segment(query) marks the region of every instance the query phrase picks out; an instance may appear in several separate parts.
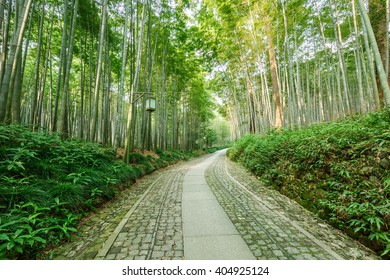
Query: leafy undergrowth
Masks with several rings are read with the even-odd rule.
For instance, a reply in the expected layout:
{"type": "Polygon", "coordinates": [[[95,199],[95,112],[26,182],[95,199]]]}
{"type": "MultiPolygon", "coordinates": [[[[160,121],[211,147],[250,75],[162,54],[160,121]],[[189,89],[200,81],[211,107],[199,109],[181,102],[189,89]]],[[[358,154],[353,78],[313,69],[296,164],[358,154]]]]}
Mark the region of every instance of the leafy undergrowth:
{"type": "Polygon", "coordinates": [[[17,126],[0,126],[0,259],[34,259],[39,258],[42,250],[56,244],[69,237],[71,233],[77,231],[77,225],[81,218],[118,194],[121,190],[132,185],[136,179],[175,162],[199,155],[204,152],[179,152],[158,150],[154,156],[134,153],[130,154],[130,165],[126,165],[123,161],[118,160],[116,152],[98,145],[79,141],[62,141],[58,136],[41,133],[34,133],[25,128],[17,126]]]}
{"type": "Polygon", "coordinates": [[[228,154],[231,159],[240,162],[266,184],[295,200],[306,208],[368,246],[385,258],[390,258],[390,107],[381,111],[358,118],[352,118],[332,123],[315,125],[301,130],[272,132],[263,136],[248,136],[238,141],[234,147],[229,150],[228,154]]]}

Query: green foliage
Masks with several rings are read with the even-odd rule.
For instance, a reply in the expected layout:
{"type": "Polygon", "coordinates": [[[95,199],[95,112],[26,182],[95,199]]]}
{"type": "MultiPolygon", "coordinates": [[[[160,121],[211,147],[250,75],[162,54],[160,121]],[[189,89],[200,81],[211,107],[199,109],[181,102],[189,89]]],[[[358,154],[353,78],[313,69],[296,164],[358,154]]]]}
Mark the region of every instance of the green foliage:
{"type": "Polygon", "coordinates": [[[18,204],[8,212],[0,215],[0,259],[34,258],[38,257],[41,250],[45,248],[48,244],[56,244],[60,242],[62,238],[69,238],[71,232],[77,232],[75,227],[79,216],[70,212],[64,207],[65,203],[56,198],[51,203],[49,207],[41,207],[31,202],[18,204]]]}
{"type": "Polygon", "coordinates": [[[58,136],[32,132],[25,128],[17,126],[0,126],[0,254],[0,258],[17,259],[32,259],[39,258],[42,250],[48,246],[55,245],[65,238],[69,238],[71,233],[76,231],[76,226],[80,218],[90,211],[94,211],[104,202],[113,198],[122,189],[132,184],[136,179],[152,172],[157,169],[202,154],[195,151],[188,152],[166,151],[158,150],[155,157],[142,155],[137,153],[130,153],[130,166],[116,159],[116,154],[95,144],[76,141],[62,141],[58,136]]]}
{"type": "Polygon", "coordinates": [[[123,163],[115,161],[114,156],[96,144],[85,143],[78,141],[61,141],[59,137],[30,132],[26,129],[16,126],[0,126],[0,133],[0,185],[1,192],[0,199],[1,205],[8,205],[4,211],[9,210],[19,203],[29,201],[45,207],[56,197],[67,203],[67,208],[71,209],[77,213],[81,213],[89,208],[84,201],[89,200],[92,189],[99,188],[102,192],[102,197],[107,198],[113,197],[115,190],[114,185],[134,178],[130,168],[123,163]]]}
{"type": "Polygon", "coordinates": [[[265,136],[247,136],[237,142],[228,152],[230,158],[241,163],[249,169],[265,183],[293,199],[354,237],[359,239],[382,255],[388,258],[390,250],[390,134],[390,109],[388,108],[380,112],[373,113],[360,118],[352,118],[335,123],[316,125],[298,131],[274,131],[265,136]]]}
{"type": "Polygon", "coordinates": [[[75,226],[82,214],[94,209],[101,203],[113,197],[117,191],[117,185],[137,178],[133,170],[122,162],[115,161],[114,156],[97,145],[78,141],[62,141],[55,135],[49,135],[38,133],[33,133],[26,129],[18,126],[0,126],[0,205],[4,205],[0,210],[0,258],[37,258],[42,249],[49,245],[58,243],[63,238],[68,238],[71,232],[75,232],[75,226]]]}

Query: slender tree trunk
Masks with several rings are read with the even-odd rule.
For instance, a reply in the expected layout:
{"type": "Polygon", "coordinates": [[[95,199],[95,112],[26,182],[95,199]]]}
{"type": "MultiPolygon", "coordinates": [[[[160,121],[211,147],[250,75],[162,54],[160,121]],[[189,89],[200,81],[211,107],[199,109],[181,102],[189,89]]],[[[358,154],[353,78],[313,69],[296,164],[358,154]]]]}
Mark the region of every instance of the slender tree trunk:
{"type": "MultiPolygon", "coordinates": [[[[85,68],[84,55],[84,51],[83,42],[81,37],[80,40],[80,104],[79,125],[79,135],[80,139],[84,139],[84,121],[85,101],[85,78],[86,72],[85,68]]],[[[85,38],[85,42],[84,44],[86,44],[86,40],[85,38]]]]}
{"type": "MultiPolygon", "coordinates": [[[[21,75],[20,68],[22,65],[21,60],[22,62],[22,56],[23,52],[21,47],[16,55],[17,55],[17,59],[15,71],[16,75],[11,77],[9,89],[10,89],[10,94],[8,94],[7,106],[6,111],[5,122],[8,123],[13,122],[14,113],[12,107],[17,105],[13,103],[13,100],[16,99],[20,101],[20,96],[16,95],[19,94],[18,89],[15,85],[15,79],[19,79],[20,80],[21,75]]],[[[12,32],[16,33],[17,31],[17,26],[18,26],[17,22],[21,20],[20,18],[21,14],[20,13],[22,9],[22,2],[16,2],[15,5],[15,17],[14,31],[12,32]]]]}
{"type": "Polygon", "coordinates": [[[385,69],[386,75],[389,79],[389,64],[390,62],[389,55],[390,50],[389,45],[389,35],[390,11],[390,0],[386,0],[386,32],[385,41],[386,39],[385,46],[385,69]]]}
{"type": "Polygon", "coordinates": [[[275,114],[275,122],[274,127],[277,129],[281,129],[283,120],[282,116],[283,112],[280,92],[279,79],[277,67],[276,55],[273,40],[273,35],[271,29],[269,17],[266,21],[266,27],[268,47],[268,51],[270,66],[271,78],[272,82],[273,98],[274,100],[276,113],[275,114]]]}
{"type": "Polygon", "coordinates": [[[41,5],[42,5],[40,16],[39,33],[38,37],[37,54],[35,69],[35,78],[33,91],[32,98],[31,114],[30,119],[31,123],[30,124],[34,127],[38,124],[37,121],[38,112],[37,108],[38,98],[38,90],[40,78],[39,76],[40,68],[41,55],[41,51],[43,32],[43,26],[45,15],[45,1],[43,1],[41,5]]]}
{"type": "Polygon", "coordinates": [[[98,53],[97,68],[95,81],[94,94],[94,98],[93,111],[91,125],[91,140],[94,141],[96,140],[98,127],[99,105],[99,98],[100,84],[102,68],[103,53],[105,33],[107,18],[107,0],[104,0],[102,10],[102,18],[101,22],[99,39],[98,48],[98,53]]]}
{"type": "MultiPolygon", "coordinates": [[[[21,122],[21,100],[22,80],[22,70],[23,72],[22,65],[22,54],[19,54],[18,58],[18,62],[16,75],[14,85],[12,102],[11,121],[14,124],[20,124],[21,122]]],[[[21,53],[21,48],[20,51],[21,53]]]]}
{"type": "Polygon", "coordinates": [[[125,0],[125,23],[123,35],[122,48],[122,56],[121,54],[122,59],[120,79],[119,88],[119,92],[117,106],[117,112],[115,128],[115,132],[116,138],[114,144],[115,148],[121,145],[121,128],[122,123],[121,123],[123,116],[123,100],[125,89],[125,80],[126,72],[127,56],[128,46],[129,38],[128,40],[129,30],[130,4],[130,0],[125,0]]]}
{"type": "Polygon", "coordinates": [[[159,96],[159,105],[156,109],[156,116],[159,116],[156,119],[158,129],[156,129],[156,133],[159,140],[157,143],[159,143],[159,148],[163,149],[167,149],[167,141],[168,143],[167,134],[167,119],[165,118],[166,114],[166,105],[167,107],[165,94],[166,76],[166,60],[167,46],[164,41],[163,46],[161,64],[161,84],[159,96]]]}
{"type": "MultiPolygon", "coordinates": [[[[108,40],[104,40],[106,41],[105,64],[104,62],[104,98],[102,98],[102,103],[103,101],[102,108],[103,115],[102,118],[102,141],[103,145],[107,146],[111,142],[109,137],[110,133],[109,134],[110,128],[110,103],[111,73],[111,65],[109,60],[110,46],[108,40]]],[[[106,32],[106,36],[108,36],[108,32],[106,32]]]]}
{"type": "Polygon", "coordinates": [[[356,54],[355,55],[356,67],[358,82],[359,103],[359,109],[361,113],[366,113],[367,108],[365,104],[366,102],[364,99],[363,87],[362,76],[362,67],[360,63],[361,62],[360,57],[361,56],[360,51],[359,44],[358,31],[356,15],[355,3],[354,0],[352,0],[353,16],[354,30],[356,54]]]}
{"type": "Polygon", "coordinates": [[[178,84],[177,77],[174,77],[173,82],[172,89],[173,93],[172,100],[173,111],[172,122],[172,149],[177,150],[179,146],[179,142],[178,123],[179,123],[178,118],[178,106],[177,104],[179,100],[178,93],[178,84]]]}
{"type": "Polygon", "coordinates": [[[148,3],[145,3],[143,7],[142,17],[141,21],[140,32],[138,40],[137,56],[133,83],[131,89],[129,104],[129,108],[127,126],[127,134],[125,146],[126,148],[125,155],[125,159],[128,164],[129,160],[129,153],[134,149],[134,145],[136,121],[136,113],[134,104],[135,96],[138,91],[139,80],[140,76],[141,64],[144,34],[147,7],[148,3]]]}
{"type": "Polygon", "coordinates": [[[336,41],[339,64],[343,86],[343,91],[345,99],[346,113],[349,114],[351,113],[351,108],[349,95],[349,91],[346,73],[345,61],[344,58],[342,44],[342,39],[340,29],[340,25],[339,21],[338,16],[333,9],[333,0],[329,2],[331,10],[331,17],[333,25],[335,37],[336,41]]]}
{"type": "MultiPolygon", "coordinates": [[[[4,11],[6,7],[6,0],[1,0],[0,5],[0,15],[1,19],[0,24],[1,37],[2,41],[1,40],[0,57],[0,81],[2,81],[4,73],[6,62],[8,43],[8,36],[10,23],[11,19],[10,12],[7,13],[7,17],[5,22],[4,15],[4,11]]],[[[11,11],[13,1],[8,1],[7,11],[11,11]]]]}
{"type": "Polygon", "coordinates": [[[67,26],[68,10],[69,0],[64,0],[63,24],[62,37],[61,49],[60,53],[59,64],[57,84],[55,99],[54,110],[52,120],[52,130],[53,132],[57,131],[58,112],[59,100],[61,92],[61,90],[63,86],[63,71],[65,74],[66,68],[66,58],[67,36],[67,26]]]}
{"type": "Polygon", "coordinates": [[[69,122],[68,124],[69,116],[69,85],[71,68],[73,57],[74,42],[76,26],[77,12],[78,10],[79,0],[74,0],[72,19],[68,49],[67,62],[65,75],[64,86],[62,97],[61,108],[60,129],[61,137],[66,140],[69,136],[69,122]]]}
{"type": "MultiPolygon", "coordinates": [[[[92,101],[93,95],[92,91],[93,85],[93,72],[92,59],[92,55],[89,55],[89,59],[88,63],[89,69],[89,78],[88,97],[88,115],[87,119],[90,120],[92,119],[92,101]]],[[[91,125],[87,125],[87,140],[90,141],[91,141],[91,125]]],[[[94,42],[93,38],[90,38],[91,43],[89,45],[89,53],[92,54],[94,49],[93,42],[94,42]]]]}
{"type": "Polygon", "coordinates": [[[18,21],[16,32],[13,34],[13,38],[11,44],[9,53],[0,90],[0,122],[4,122],[6,114],[7,106],[8,95],[11,88],[10,82],[15,79],[17,69],[17,65],[21,49],[23,45],[23,38],[24,32],[29,14],[32,0],[26,0],[20,14],[21,15],[18,21]]]}
{"type": "MultiPolygon", "coordinates": [[[[44,126],[42,120],[42,114],[45,95],[45,90],[47,73],[49,65],[49,60],[51,60],[51,44],[53,29],[53,24],[54,20],[53,19],[53,15],[50,27],[49,35],[47,41],[47,50],[45,56],[45,61],[42,79],[40,86],[38,97],[39,103],[38,114],[38,118],[37,122],[40,129],[44,126]]],[[[51,114],[51,112],[49,112],[49,117],[51,114]]],[[[51,102],[50,104],[50,109],[51,107],[51,102]]],[[[51,76],[50,74],[50,78],[51,80],[51,76]]],[[[50,91],[51,93],[51,88],[50,91]]]]}
{"type": "Polygon", "coordinates": [[[299,106],[297,101],[299,97],[298,96],[299,92],[295,90],[293,82],[294,81],[293,76],[293,63],[291,58],[290,49],[290,41],[288,31],[288,23],[286,14],[285,5],[284,1],[282,1],[282,9],[284,29],[285,35],[284,33],[285,40],[284,44],[285,52],[285,59],[287,62],[288,68],[286,77],[289,91],[289,95],[291,96],[291,105],[289,102],[288,106],[291,112],[290,115],[290,124],[298,124],[300,127],[300,119],[298,116],[300,115],[299,106]]]}
{"type": "Polygon", "coordinates": [[[377,74],[379,75],[380,83],[384,96],[385,105],[388,106],[390,105],[390,91],[388,81],[379,50],[375,37],[371,24],[371,23],[364,5],[363,0],[358,0],[359,8],[365,26],[369,41],[371,45],[373,51],[375,63],[377,68],[377,74]]]}
{"type": "MultiPolygon", "coordinates": [[[[4,35],[3,34],[5,24],[4,21],[4,13],[6,6],[6,0],[0,0],[0,36],[4,35]]],[[[2,74],[1,76],[2,70],[2,56],[0,56],[0,81],[2,76],[2,74]]],[[[4,37],[2,37],[2,39],[1,43],[4,44],[4,37]]]]}

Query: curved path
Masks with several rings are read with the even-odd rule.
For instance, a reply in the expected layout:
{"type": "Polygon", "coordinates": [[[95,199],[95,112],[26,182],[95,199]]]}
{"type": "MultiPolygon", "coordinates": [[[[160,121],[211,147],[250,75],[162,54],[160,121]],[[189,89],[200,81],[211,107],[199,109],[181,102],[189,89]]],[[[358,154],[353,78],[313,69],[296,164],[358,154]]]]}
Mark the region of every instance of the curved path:
{"type": "Polygon", "coordinates": [[[206,259],[255,259],[252,253],[242,237],[221,206],[206,180],[205,173],[209,167],[215,160],[215,155],[192,167],[187,172],[183,181],[182,212],[183,222],[183,231],[185,254],[185,259],[195,259],[199,260],[206,259]]]}
{"type": "Polygon", "coordinates": [[[377,255],[357,242],[320,220],[293,201],[278,193],[265,187],[257,180],[238,165],[227,160],[224,150],[217,153],[172,166],[148,176],[121,194],[121,198],[110,204],[86,222],[80,230],[81,234],[72,241],[52,253],[55,259],[175,259],[308,259],[379,259],[377,255]]]}

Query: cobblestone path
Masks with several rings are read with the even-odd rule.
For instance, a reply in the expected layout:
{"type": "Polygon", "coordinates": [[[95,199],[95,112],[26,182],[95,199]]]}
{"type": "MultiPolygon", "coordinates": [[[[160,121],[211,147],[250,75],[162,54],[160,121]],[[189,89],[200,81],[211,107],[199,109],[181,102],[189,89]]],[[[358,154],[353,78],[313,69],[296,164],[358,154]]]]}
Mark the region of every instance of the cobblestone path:
{"type": "Polygon", "coordinates": [[[52,257],[56,259],[126,259],[137,260],[154,259],[158,260],[185,259],[185,251],[183,240],[182,200],[183,186],[183,178],[190,168],[211,157],[213,158],[205,173],[207,182],[219,202],[255,257],[261,259],[378,259],[379,257],[365,247],[319,219],[293,201],[278,193],[265,187],[255,178],[238,165],[227,160],[224,151],[209,156],[205,156],[169,167],[146,177],[124,192],[119,199],[111,203],[90,218],[80,229],[80,234],[53,252],[52,257]]]}
{"type": "Polygon", "coordinates": [[[277,192],[264,187],[260,182],[244,170],[228,160],[224,154],[219,155],[212,166],[206,172],[207,181],[222,206],[242,236],[257,259],[307,259],[311,260],[318,259],[322,260],[331,259],[377,259],[376,255],[359,243],[322,221],[293,201],[277,192]]]}

